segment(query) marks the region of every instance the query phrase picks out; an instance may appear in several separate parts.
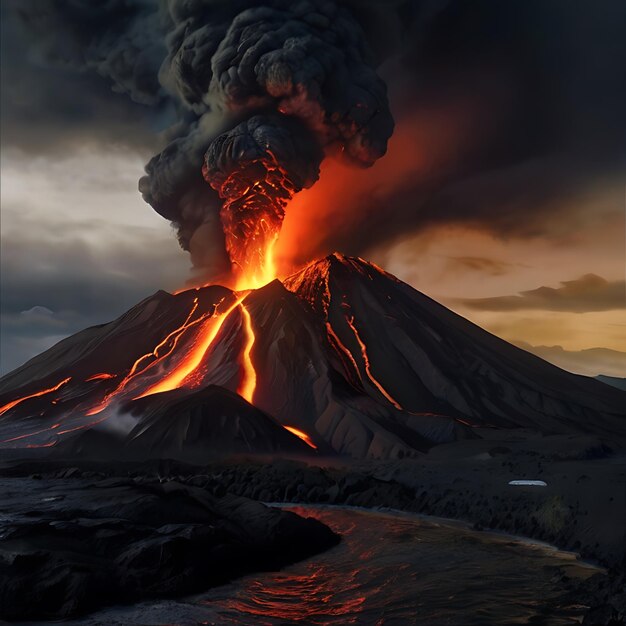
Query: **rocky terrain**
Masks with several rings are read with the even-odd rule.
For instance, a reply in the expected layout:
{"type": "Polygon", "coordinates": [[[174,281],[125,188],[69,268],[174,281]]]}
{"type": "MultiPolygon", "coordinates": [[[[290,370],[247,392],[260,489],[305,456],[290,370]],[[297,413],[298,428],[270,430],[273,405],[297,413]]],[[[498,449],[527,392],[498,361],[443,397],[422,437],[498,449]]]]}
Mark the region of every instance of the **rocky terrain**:
{"type": "Polygon", "coordinates": [[[626,610],[624,592],[626,505],[626,392],[598,380],[571,374],[493,336],[366,261],[333,254],[289,278],[241,295],[216,285],[172,295],[159,291],[113,322],[71,336],[0,380],[0,468],[8,511],[0,541],[3,590],[16,608],[3,610],[6,617],[30,616],[40,606],[40,617],[56,617],[89,610],[99,604],[151,595],[185,593],[249,571],[272,567],[318,552],[337,540],[328,530],[252,502],[311,503],[395,509],[462,520],[478,529],[502,531],[549,542],[607,568],[584,587],[571,590],[590,608],[586,624],[620,624],[626,610]],[[163,391],[157,385],[182,367],[185,372],[171,389],[163,391]],[[514,480],[543,480],[539,486],[511,485],[514,480]],[[197,554],[213,554],[215,569],[197,554]],[[132,581],[121,573],[131,563],[132,581]],[[28,572],[37,576],[31,593],[28,572]],[[108,590],[94,595],[94,585],[108,590]]]}
{"type": "Polygon", "coordinates": [[[16,478],[0,480],[0,499],[3,503],[0,521],[0,619],[14,620],[66,618],[91,611],[103,605],[133,602],[148,597],[166,597],[203,590],[247,573],[280,567],[322,551],[336,544],[340,539],[323,524],[240,497],[222,492],[216,495],[207,490],[170,481],[162,483],[155,479],[125,478],[93,479],[75,469],[59,473],[66,478],[16,478]]]}

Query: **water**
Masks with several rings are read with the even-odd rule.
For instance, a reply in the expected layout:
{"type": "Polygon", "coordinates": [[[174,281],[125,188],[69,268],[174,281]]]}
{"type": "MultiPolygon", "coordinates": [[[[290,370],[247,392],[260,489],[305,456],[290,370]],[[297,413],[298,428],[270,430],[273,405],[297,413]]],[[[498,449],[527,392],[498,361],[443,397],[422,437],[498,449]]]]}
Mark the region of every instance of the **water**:
{"type": "Polygon", "coordinates": [[[133,607],[106,609],[90,618],[69,622],[93,626],[101,624],[129,624],[190,626],[199,624],[222,626],[350,625],[389,626],[417,624],[469,626],[473,625],[538,624],[560,625],[580,623],[583,607],[565,604],[561,599],[565,590],[564,577],[584,579],[598,570],[576,560],[574,556],[543,545],[526,543],[507,536],[481,533],[456,526],[418,517],[333,507],[288,507],[296,512],[319,519],[341,534],[344,540],[336,548],[278,572],[255,574],[183,601],[144,602],[133,607]]]}

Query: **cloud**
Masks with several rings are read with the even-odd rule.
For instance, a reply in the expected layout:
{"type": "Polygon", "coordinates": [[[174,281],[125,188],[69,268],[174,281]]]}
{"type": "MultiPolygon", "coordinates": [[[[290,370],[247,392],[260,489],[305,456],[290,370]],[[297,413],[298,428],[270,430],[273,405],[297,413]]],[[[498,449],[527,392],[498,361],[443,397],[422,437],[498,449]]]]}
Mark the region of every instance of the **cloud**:
{"type": "MultiPolygon", "coordinates": [[[[0,20],[2,53],[0,58],[2,87],[0,94],[3,146],[17,147],[32,154],[57,154],[88,144],[132,146],[136,149],[153,150],[159,143],[159,131],[168,126],[174,116],[166,102],[149,107],[113,90],[109,81],[98,73],[76,72],[67,56],[72,44],[67,25],[49,23],[45,27],[45,33],[35,36],[25,29],[19,13],[31,5],[21,0],[5,0],[0,5],[0,20]],[[56,41],[65,57],[54,62],[47,58],[45,51],[52,40],[56,41]]],[[[42,20],[52,8],[54,3],[38,3],[35,10],[42,20]]],[[[82,22],[82,37],[87,36],[87,29],[95,26],[82,22]]],[[[80,3],[72,3],[72,8],[76,8],[80,3]]]]}
{"type": "Polygon", "coordinates": [[[516,264],[489,258],[469,256],[449,256],[446,260],[448,269],[453,272],[462,271],[472,271],[487,274],[493,276],[501,276],[510,273],[516,266],[516,264]]]}
{"type": "Polygon", "coordinates": [[[626,281],[622,280],[609,281],[594,274],[587,274],[577,279],[569,281],[563,281],[558,288],[543,286],[536,289],[520,292],[520,295],[502,296],[488,298],[466,299],[460,300],[459,303],[471,309],[502,312],[525,310],[538,310],[581,313],[596,311],[608,311],[620,309],[626,309],[626,281]]]}
{"type": "Polygon", "coordinates": [[[130,233],[117,233],[119,239],[109,241],[97,248],[82,240],[80,231],[67,230],[64,238],[65,246],[39,233],[23,233],[10,239],[2,237],[2,255],[0,363],[0,371],[4,374],[61,339],[86,327],[111,321],[141,300],[162,288],[175,289],[183,284],[187,265],[172,239],[132,228],[130,233]]]}
{"type": "Polygon", "coordinates": [[[83,149],[78,155],[50,162],[43,156],[27,157],[21,152],[9,151],[3,154],[2,185],[2,227],[0,245],[0,370],[5,373],[64,337],[89,326],[111,321],[143,298],[160,289],[172,290],[182,287],[189,275],[187,258],[177,245],[169,226],[144,204],[136,190],[136,172],[141,170],[141,160],[125,151],[95,152],[83,149]]]}
{"type": "MultiPolygon", "coordinates": [[[[344,2],[366,29],[377,59],[387,59],[379,71],[388,84],[392,111],[400,123],[393,139],[401,150],[380,160],[380,166],[348,181],[349,194],[324,199],[329,207],[315,210],[329,216],[320,235],[308,229],[317,246],[306,244],[296,251],[296,262],[334,250],[363,255],[374,246],[393,243],[407,234],[446,224],[464,224],[506,237],[559,237],[572,234],[603,214],[592,202],[582,202],[580,195],[604,185],[610,188],[614,215],[623,207],[624,142],[623,105],[626,95],[620,60],[626,53],[626,42],[620,28],[626,18],[626,4],[620,0],[608,0],[597,6],[560,0],[548,3],[441,2],[425,3],[403,0],[396,2],[344,2]],[[393,160],[397,174],[392,177],[383,162],[393,160]],[[400,51],[391,59],[388,52],[400,45],[400,51]],[[401,135],[409,136],[414,146],[407,146],[401,135]]],[[[62,8],[68,20],[45,19],[44,37],[20,29],[16,15],[31,6],[41,14],[39,3],[10,0],[2,3],[3,142],[34,154],[56,153],[89,143],[123,143],[147,153],[162,141],[159,132],[171,125],[175,111],[155,83],[156,59],[167,54],[153,41],[162,25],[157,3],[126,2],[51,4],[62,8]],[[102,47],[119,37],[128,44],[129,55],[98,56],[102,47]],[[83,45],[89,71],[75,72],[71,62],[83,45]]],[[[198,3],[173,2],[167,5],[184,18],[198,3]]],[[[208,3],[218,17],[232,8],[225,3],[208,3]]],[[[215,238],[208,237],[205,246],[216,247],[215,238]]]]}

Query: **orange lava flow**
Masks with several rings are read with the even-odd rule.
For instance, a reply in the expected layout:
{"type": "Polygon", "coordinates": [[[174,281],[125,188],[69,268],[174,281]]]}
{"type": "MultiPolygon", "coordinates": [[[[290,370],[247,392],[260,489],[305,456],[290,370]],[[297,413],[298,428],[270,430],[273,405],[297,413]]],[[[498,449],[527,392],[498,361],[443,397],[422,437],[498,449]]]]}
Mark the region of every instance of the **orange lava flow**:
{"type": "Polygon", "coordinates": [[[53,430],[59,427],[61,425],[58,423],[48,427],[40,430],[25,434],[17,436],[1,441],[0,443],[8,443],[24,439],[39,434],[53,430]]]}
{"type": "Polygon", "coordinates": [[[317,449],[317,446],[313,442],[309,436],[309,435],[302,431],[294,427],[288,426],[284,426],[284,428],[301,439],[302,440],[313,449],[317,449]]]}
{"type": "Polygon", "coordinates": [[[222,314],[216,318],[212,317],[205,322],[200,330],[188,352],[179,364],[163,379],[140,394],[135,399],[158,393],[175,389],[180,387],[187,376],[194,372],[203,360],[205,354],[212,344],[227,317],[242,301],[246,294],[241,297],[222,314]]]}
{"type": "Polygon", "coordinates": [[[50,388],[42,390],[32,394],[19,398],[8,403],[0,407],[0,415],[2,415],[14,407],[20,404],[25,401],[33,398],[42,396],[52,392],[56,391],[71,380],[71,377],[68,377],[60,382],[56,385],[50,388]]]}
{"type": "Polygon", "coordinates": [[[104,380],[113,378],[117,375],[113,374],[107,373],[98,373],[100,374],[95,374],[85,379],[85,382],[88,382],[98,380],[104,380]]]}
{"type": "Polygon", "coordinates": [[[346,317],[346,321],[354,333],[356,339],[359,344],[365,367],[366,372],[369,379],[386,399],[396,408],[403,411],[403,407],[387,392],[383,386],[374,376],[371,370],[371,367],[367,353],[367,349],[365,344],[362,340],[354,324],[354,316],[350,318],[346,317]]]}
{"type": "Polygon", "coordinates": [[[234,269],[242,284],[238,284],[238,289],[256,288],[270,282],[276,274],[272,257],[272,251],[278,237],[285,214],[285,207],[297,190],[288,173],[280,164],[271,151],[267,150],[263,157],[240,163],[238,169],[226,175],[208,170],[206,162],[203,168],[204,177],[218,193],[223,202],[220,214],[224,232],[226,249],[234,269]]]}
{"type": "Polygon", "coordinates": [[[162,359],[170,355],[174,350],[181,335],[189,328],[194,325],[199,323],[206,318],[206,314],[190,323],[190,321],[198,306],[198,298],[196,297],[193,302],[192,309],[183,323],[176,329],[171,332],[155,347],[153,351],[145,354],[135,361],[129,372],[116,391],[123,389],[127,382],[133,377],[139,366],[143,361],[151,357],[162,359]],[[169,351],[162,355],[159,354],[160,349],[168,343],[170,339],[174,339],[170,347],[169,351]]]}
{"type": "Polygon", "coordinates": [[[246,342],[242,355],[243,377],[236,392],[250,403],[252,403],[254,394],[256,387],[256,372],[251,357],[251,351],[255,341],[255,336],[252,326],[252,322],[250,314],[246,308],[245,305],[241,304],[241,309],[243,320],[243,328],[245,332],[246,342]]]}
{"type": "Polygon", "coordinates": [[[99,413],[109,406],[112,400],[123,391],[131,380],[136,376],[155,363],[156,361],[151,362],[138,372],[138,368],[143,362],[152,357],[160,361],[170,355],[174,350],[180,338],[185,331],[206,319],[207,314],[203,315],[194,321],[190,321],[198,306],[198,298],[196,297],[193,302],[192,308],[185,320],[180,326],[168,334],[152,351],[141,356],[134,363],[128,373],[115,389],[110,393],[106,394],[101,402],[86,413],[89,416],[94,415],[99,413]],[[171,340],[173,340],[167,352],[163,354],[159,354],[161,349],[171,340]]]}

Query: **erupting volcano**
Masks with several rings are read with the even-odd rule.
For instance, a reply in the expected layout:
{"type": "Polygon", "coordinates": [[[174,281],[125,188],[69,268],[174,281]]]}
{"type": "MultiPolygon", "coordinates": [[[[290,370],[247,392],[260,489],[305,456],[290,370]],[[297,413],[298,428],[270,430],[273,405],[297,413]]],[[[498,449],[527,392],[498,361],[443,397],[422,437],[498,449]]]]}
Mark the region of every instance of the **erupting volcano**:
{"type": "MultiPolygon", "coordinates": [[[[105,432],[110,424],[126,423],[124,448],[138,454],[155,454],[156,432],[187,432],[196,419],[230,425],[230,447],[255,452],[273,450],[267,434],[282,428],[282,450],[302,455],[304,446],[310,453],[380,458],[412,456],[438,443],[474,436],[472,426],[501,428],[530,427],[546,433],[589,432],[614,437],[623,412],[620,392],[599,382],[569,374],[485,332],[368,262],[335,254],[313,263],[281,283],[277,279],[256,290],[236,292],[214,285],[173,294],[158,292],[113,322],[71,336],[2,379],[0,383],[0,436],[3,447],[53,446],[84,431],[105,432]],[[205,392],[216,386],[241,398],[237,403],[205,392]],[[237,429],[245,423],[245,435],[237,429]]],[[[188,438],[172,435],[168,454],[185,457],[188,438]]],[[[229,452],[222,438],[221,451],[206,448],[207,455],[229,452]]]]}

